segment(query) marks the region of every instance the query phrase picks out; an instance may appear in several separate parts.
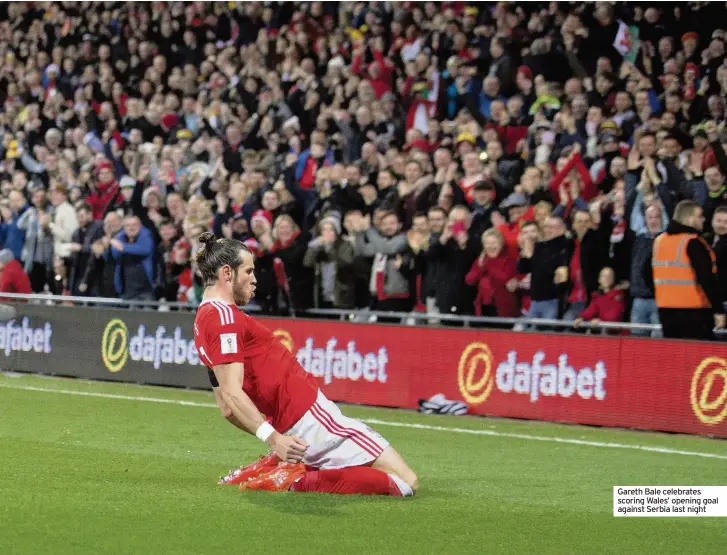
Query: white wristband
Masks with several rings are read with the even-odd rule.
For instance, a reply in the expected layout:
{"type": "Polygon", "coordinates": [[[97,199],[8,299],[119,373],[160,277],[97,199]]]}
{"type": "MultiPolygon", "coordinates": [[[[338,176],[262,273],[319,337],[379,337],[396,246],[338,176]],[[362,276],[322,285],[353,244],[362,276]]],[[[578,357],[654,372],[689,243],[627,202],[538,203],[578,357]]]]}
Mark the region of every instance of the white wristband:
{"type": "Polygon", "coordinates": [[[261,441],[266,442],[267,440],[275,431],[274,427],[267,422],[260,425],[255,433],[256,437],[258,437],[261,441]]]}

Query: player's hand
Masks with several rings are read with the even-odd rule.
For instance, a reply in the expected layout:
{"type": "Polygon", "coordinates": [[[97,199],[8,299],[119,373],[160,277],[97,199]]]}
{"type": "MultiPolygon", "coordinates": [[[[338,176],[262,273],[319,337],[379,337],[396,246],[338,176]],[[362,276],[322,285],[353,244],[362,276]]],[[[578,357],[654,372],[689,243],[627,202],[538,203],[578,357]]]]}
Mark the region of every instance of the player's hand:
{"type": "Polygon", "coordinates": [[[302,439],[296,436],[285,436],[275,431],[268,440],[268,443],[276,454],[285,462],[292,463],[297,463],[301,461],[309,445],[302,439]]]}

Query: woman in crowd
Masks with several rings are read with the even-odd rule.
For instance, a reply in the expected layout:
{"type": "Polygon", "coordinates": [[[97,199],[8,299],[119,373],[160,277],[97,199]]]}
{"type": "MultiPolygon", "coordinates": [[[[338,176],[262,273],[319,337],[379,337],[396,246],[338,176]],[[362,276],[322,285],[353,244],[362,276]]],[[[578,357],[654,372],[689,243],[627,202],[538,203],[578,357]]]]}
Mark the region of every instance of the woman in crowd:
{"type": "Polygon", "coordinates": [[[516,260],[504,249],[504,238],[498,230],[490,229],[482,235],[483,252],[474,263],[465,278],[465,284],[477,287],[477,296],[475,300],[475,314],[479,316],[492,316],[512,318],[519,316],[519,302],[516,294],[519,287],[517,275],[516,260]]]}

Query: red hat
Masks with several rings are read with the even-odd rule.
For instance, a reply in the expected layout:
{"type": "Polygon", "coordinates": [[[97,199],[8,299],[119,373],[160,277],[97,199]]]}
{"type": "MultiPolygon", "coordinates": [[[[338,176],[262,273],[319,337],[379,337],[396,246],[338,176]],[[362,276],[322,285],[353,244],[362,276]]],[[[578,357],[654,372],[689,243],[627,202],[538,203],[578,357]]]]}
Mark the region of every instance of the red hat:
{"type": "Polygon", "coordinates": [[[527,79],[532,80],[533,76],[532,71],[530,67],[525,65],[522,65],[518,67],[516,74],[518,74],[522,73],[527,79]]]}
{"type": "Polygon", "coordinates": [[[114,166],[113,166],[112,162],[109,161],[105,159],[97,163],[96,167],[97,171],[102,171],[100,170],[107,169],[113,171],[114,166]]]}
{"type": "Polygon", "coordinates": [[[251,219],[251,224],[258,220],[264,221],[269,227],[272,227],[273,217],[272,213],[270,211],[261,209],[254,212],[251,219]]]}
{"type": "Polygon", "coordinates": [[[698,40],[698,36],[696,32],[687,32],[682,35],[681,40],[683,42],[687,42],[685,41],[692,40],[696,41],[698,40]]]}
{"type": "Polygon", "coordinates": [[[179,121],[177,115],[169,113],[164,115],[161,119],[161,123],[165,130],[169,130],[178,125],[179,121]]]}
{"type": "Polygon", "coordinates": [[[684,74],[689,73],[689,72],[693,73],[696,77],[699,77],[699,70],[697,65],[691,62],[685,65],[684,74]]]}

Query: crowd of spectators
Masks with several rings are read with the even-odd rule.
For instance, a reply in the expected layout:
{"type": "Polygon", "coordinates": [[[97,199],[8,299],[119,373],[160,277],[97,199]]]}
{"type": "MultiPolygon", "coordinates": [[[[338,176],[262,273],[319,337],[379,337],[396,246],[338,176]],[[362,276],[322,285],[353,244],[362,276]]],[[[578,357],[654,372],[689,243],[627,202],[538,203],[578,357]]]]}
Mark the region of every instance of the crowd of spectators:
{"type": "Polygon", "coordinates": [[[307,2],[150,2],[13,2],[0,4],[0,246],[0,268],[12,264],[14,279],[2,277],[2,290],[198,303],[202,287],[191,261],[203,230],[243,240],[257,256],[257,303],[265,313],[288,313],[312,308],[368,308],[386,311],[427,311],[435,322],[439,313],[613,321],[658,322],[651,278],[645,275],[654,237],[664,230],[678,201],[691,198],[703,206],[709,243],[715,248],[721,273],[727,272],[727,174],[725,14],[723,3],[307,2]]]}

